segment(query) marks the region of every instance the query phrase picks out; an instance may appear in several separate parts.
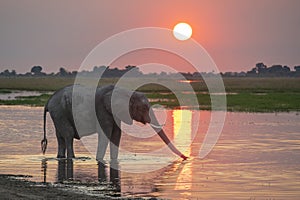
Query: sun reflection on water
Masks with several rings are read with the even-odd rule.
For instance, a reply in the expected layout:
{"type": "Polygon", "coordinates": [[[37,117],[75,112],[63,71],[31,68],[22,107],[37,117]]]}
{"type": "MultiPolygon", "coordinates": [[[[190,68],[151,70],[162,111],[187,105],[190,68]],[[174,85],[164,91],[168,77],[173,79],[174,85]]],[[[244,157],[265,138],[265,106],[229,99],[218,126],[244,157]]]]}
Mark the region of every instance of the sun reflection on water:
{"type": "MultiPolygon", "coordinates": [[[[174,142],[177,147],[187,155],[189,156],[191,152],[191,148],[190,147],[192,140],[192,111],[188,110],[174,110],[173,113],[174,125],[173,123],[174,129],[174,142]]],[[[191,167],[188,165],[184,165],[184,166],[177,178],[176,181],[175,185],[174,190],[179,190],[184,191],[184,195],[191,196],[190,192],[192,187],[192,174],[191,167]]]]}
{"type": "Polygon", "coordinates": [[[174,140],[175,146],[177,146],[180,151],[189,156],[191,152],[190,145],[192,141],[192,127],[191,129],[192,121],[192,111],[188,110],[173,110],[173,120],[174,140]]]}

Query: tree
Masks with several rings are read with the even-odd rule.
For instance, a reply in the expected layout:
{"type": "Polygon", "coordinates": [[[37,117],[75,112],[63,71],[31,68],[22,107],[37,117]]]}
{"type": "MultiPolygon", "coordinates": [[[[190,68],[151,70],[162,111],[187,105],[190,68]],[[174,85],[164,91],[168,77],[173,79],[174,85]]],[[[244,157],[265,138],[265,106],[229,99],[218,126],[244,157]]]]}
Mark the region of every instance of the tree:
{"type": "Polygon", "coordinates": [[[11,72],[7,69],[5,70],[4,71],[0,73],[0,76],[7,76],[5,77],[16,76],[17,75],[15,70],[12,70],[11,72]]]}
{"type": "Polygon", "coordinates": [[[289,67],[288,66],[284,66],[283,69],[283,70],[285,73],[289,73],[291,71],[289,67]]]}
{"type": "Polygon", "coordinates": [[[40,66],[34,66],[31,68],[31,72],[35,75],[40,75],[42,70],[42,67],[40,66]]]}
{"type": "Polygon", "coordinates": [[[258,73],[259,74],[263,74],[267,72],[267,66],[263,63],[257,63],[256,65],[256,69],[258,73]]]}
{"type": "Polygon", "coordinates": [[[109,68],[106,66],[98,66],[100,67],[95,66],[93,69],[93,72],[97,73],[101,72],[102,73],[107,69],[109,68]]]}
{"type": "Polygon", "coordinates": [[[246,73],[246,75],[252,77],[257,76],[257,68],[252,68],[251,70],[246,73]]]}
{"type": "Polygon", "coordinates": [[[59,70],[59,73],[57,73],[61,76],[67,76],[69,74],[66,69],[65,70],[62,66],[59,70]]]}
{"type": "Polygon", "coordinates": [[[10,74],[12,75],[10,76],[16,76],[17,75],[15,70],[12,70],[10,74]]]}

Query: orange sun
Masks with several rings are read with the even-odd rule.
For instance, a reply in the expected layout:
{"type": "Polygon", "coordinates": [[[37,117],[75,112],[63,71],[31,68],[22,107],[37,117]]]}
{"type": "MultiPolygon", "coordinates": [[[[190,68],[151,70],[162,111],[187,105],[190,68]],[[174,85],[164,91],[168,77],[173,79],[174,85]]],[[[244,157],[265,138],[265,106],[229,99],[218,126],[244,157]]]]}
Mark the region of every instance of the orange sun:
{"type": "Polygon", "coordinates": [[[182,23],[184,22],[176,24],[174,28],[173,29],[173,34],[176,39],[181,40],[185,40],[189,39],[192,35],[192,29],[190,25],[186,23],[182,23]]]}

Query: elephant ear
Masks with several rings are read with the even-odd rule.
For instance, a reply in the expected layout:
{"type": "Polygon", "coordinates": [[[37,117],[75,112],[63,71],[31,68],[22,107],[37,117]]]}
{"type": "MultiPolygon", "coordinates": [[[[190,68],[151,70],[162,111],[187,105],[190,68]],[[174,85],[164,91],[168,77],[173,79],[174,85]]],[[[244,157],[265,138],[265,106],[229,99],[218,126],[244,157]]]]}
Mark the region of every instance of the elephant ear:
{"type": "Polygon", "coordinates": [[[107,93],[104,97],[104,101],[106,109],[116,118],[126,123],[127,124],[132,125],[133,123],[133,119],[131,118],[130,111],[132,104],[131,106],[130,100],[132,93],[132,92],[122,89],[118,88],[114,88],[111,92],[107,93]]]}

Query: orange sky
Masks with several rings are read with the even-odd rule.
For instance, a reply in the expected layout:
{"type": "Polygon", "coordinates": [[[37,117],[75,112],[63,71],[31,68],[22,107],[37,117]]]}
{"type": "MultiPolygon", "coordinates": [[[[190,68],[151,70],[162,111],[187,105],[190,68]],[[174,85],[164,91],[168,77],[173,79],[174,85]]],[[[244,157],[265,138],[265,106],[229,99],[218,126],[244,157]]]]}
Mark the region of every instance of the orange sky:
{"type": "MultiPolygon", "coordinates": [[[[296,0],[285,1],[281,0],[221,0],[205,1],[191,0],[181,1],[177,0],[151,1],[138,0],[110,1],[91,0],[87,1],[71,0],[60,1],[10,0],[1,0],[0,5],[0,72],[7,68],[22,72],[29,71],[33,65],[41,65],[48,72],[56,71],[62,66],[70,70],[77,70],[81,63],[90,51],[100,42],[114,34],[133,28],[152,26],[158,27],[171,28],[180,21],[188,22],[193,28],[193,38],[203,46],[212,57],[221,71],[247,71],[258,62],[263,62],[268,65],[277,64],[286,64],[292,68],[296,65],[300,65],[299,57],[300,53],[300,11],[300,1],[296,0]]],[[[188,68],[184,66],[182,71],[188,68]]]]}

